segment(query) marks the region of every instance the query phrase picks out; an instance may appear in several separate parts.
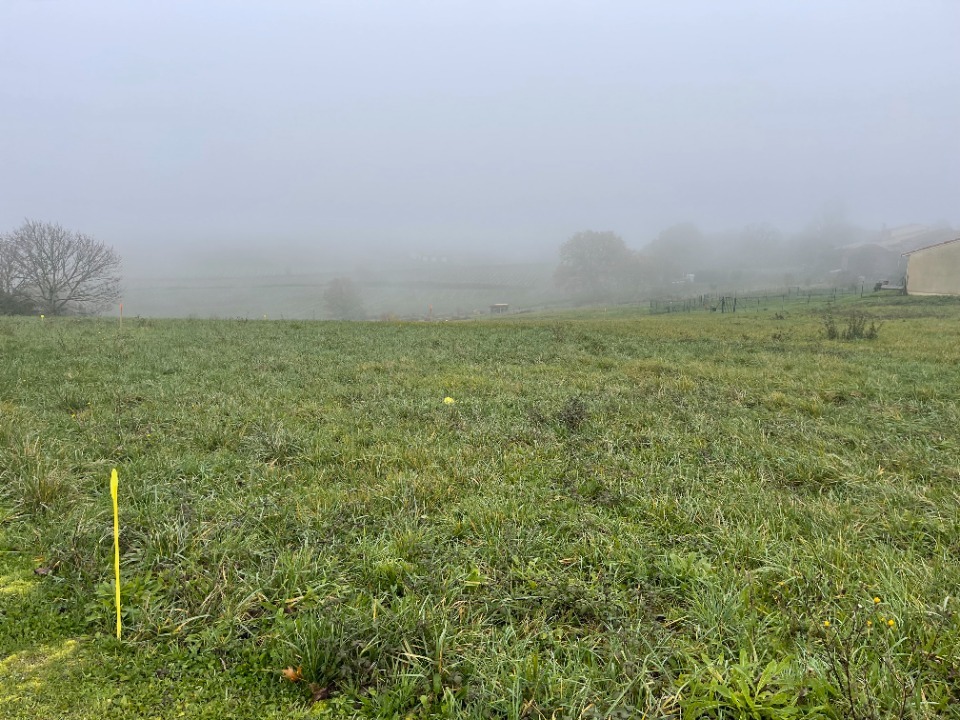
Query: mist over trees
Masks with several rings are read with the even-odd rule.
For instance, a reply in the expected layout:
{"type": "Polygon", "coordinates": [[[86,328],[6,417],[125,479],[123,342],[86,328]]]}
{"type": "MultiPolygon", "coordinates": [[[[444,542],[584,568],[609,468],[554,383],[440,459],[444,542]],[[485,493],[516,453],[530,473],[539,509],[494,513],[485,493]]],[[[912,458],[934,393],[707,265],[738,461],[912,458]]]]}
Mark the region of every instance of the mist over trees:
{"type": "Polygon", "coordinates": [[[652,241],[641,250],[647,259],[654,280],[661,284],[680,279],[693,272],[711,256],[712,250],[697,225],[688,222],[672,226],[664,230],[652,241]]]}
{"type": "Polygon", "coordinates": [[[7,314],[22,314],[38,312],[48,315],[94,314],[114,304],[120,297],[120,257],[112,248],[85,234],[68,230],[58,224],[27,220],[19,228],[0,236],[0,312],[7,314]]]}
{"type": "Polygon", "coordinates": [[[787,232],[768,222],[753,222],[738,229],[708,233],[692,222],[677,223],[664,229],[646,243],[633,249],[615,232],[580,231],[559,247],[559,262],[554,275],[557,285],[576,301],[587,302],[688,294],[718,289],[733,290],[769,289],[795,285],[812,286],[871,285],[880,280],[899,285],[904,271],[902,253],[957,237],[957,232],[947,224],[929,225],[917,224],[893,228],[867,229],[850,221],[838,203],[827,204],[819,214],[794,232],[787,232]]]}
{"type": "Polygon", "coordinates": [[[576,233],[560,246],[560,263],[555,272],[554,279],[558,286],[579,301],[584,302],[615,296],[633,288],[640,280],[641,261],[638,255],[627,247],[623,238],[610,231],[600,232],[587,230],[576,233]]]}

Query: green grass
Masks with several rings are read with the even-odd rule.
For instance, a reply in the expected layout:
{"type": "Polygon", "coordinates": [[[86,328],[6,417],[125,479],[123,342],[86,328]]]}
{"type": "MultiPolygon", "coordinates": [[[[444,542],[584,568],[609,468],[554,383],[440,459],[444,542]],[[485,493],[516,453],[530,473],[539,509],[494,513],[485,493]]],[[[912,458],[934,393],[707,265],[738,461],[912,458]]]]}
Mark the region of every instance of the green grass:
{"type": "Polygon", "coordinates": [[[556,717],[960,717],[960,561],[960,302],[889,297],[839,302],[830,310],[840,328],[856,311],[882,322],[877,340],[827,340],[823,306],[787,303],[783,320],[764,311],[647,316],[629,308],[479,322],[426,324],[223,321],[132,321],[1,319],[0,337],[0,717],[556,717]],[[108,479],[111,467],[119,468],[125,639],[113,639],[112,524],[108,479]],[[287,666],[302,669],[302,682],[282,679],[287,666]]]}

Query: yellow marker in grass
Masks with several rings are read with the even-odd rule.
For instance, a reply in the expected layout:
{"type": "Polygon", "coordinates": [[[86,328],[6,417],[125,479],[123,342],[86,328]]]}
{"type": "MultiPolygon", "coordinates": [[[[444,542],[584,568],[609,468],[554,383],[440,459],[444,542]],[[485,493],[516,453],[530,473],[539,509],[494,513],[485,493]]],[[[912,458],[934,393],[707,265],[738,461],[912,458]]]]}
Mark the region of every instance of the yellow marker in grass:
{"type": "Polygon", "coordinates": [[[118,495],[118,474],[116,469],[113,469],[111,475],[110,486],[113,503],[114,519],[114,556],[116,611],[117,615],[116,626],[116,630],[118,641],[121,637],[121,609],[120,586],[120,569],[119,536],[118,495]]]}

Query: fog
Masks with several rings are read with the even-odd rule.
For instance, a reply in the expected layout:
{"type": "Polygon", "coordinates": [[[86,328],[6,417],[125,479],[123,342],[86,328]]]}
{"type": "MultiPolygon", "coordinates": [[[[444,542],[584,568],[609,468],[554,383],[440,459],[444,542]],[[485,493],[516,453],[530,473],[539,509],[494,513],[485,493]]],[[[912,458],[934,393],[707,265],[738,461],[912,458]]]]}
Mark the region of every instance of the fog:
{"type": "Polygon", "coordinates": [[[137,3],[4,0],[0,13],[0,230],[29,217],[63,223],[115,246],[129,276],[320,272],[415,254],[443,255],[484,263],[555,258],[558,245],[580,229],[614,230],[633,248],[645,248],[673,224],[694,223],[708,238],[764,222],[787,234],[801,232],[831,207],[843,207],[844,222],[874,231],[909,223],[956,224],[960,217],[960,4],[953,2],[582,2],[189,2],[137,3]]]}

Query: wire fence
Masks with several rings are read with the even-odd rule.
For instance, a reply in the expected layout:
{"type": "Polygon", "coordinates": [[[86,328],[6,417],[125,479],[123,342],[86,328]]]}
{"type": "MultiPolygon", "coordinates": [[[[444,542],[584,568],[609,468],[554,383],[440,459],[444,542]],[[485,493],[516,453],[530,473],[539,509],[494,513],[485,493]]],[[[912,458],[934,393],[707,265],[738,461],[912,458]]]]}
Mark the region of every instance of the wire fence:
{"type": "Polygon", "coordinates": [[[863,296],[866,290],[864,285],[859,287],[815,288],[789,287],[778,291],[763,291],[740,293],[708,293],[680,299],[650,299],[648,302],[650,314],[659,314],[702,311],[725,313],[782,309],[789,304],[803,303],[808,304],[814,301],[835,301],[838,297],[851,296],[863,296]]]}

